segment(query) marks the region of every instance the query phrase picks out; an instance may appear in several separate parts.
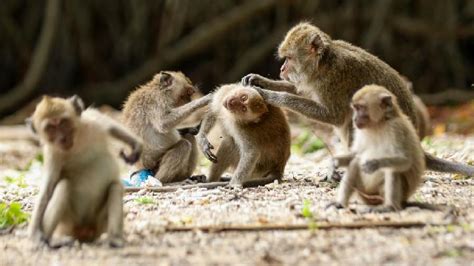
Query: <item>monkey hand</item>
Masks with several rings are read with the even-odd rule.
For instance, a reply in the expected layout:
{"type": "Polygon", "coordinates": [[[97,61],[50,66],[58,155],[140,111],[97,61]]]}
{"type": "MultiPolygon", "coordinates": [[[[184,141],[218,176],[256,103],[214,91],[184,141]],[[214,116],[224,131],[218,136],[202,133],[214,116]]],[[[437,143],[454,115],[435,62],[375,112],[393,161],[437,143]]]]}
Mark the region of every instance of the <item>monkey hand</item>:
{"type": "Polygon", "coordinates": [[[265,78],[260,75],[251,73],[252,74],[248,74],[241,79],[241,84],[245,86],[255,86],[264,88],[266,78],[265,78]]]}
{"type": "Polygon", "coordinates": [[[368,160],[362,165],[362,169],[365,173],[370,174],[374,173],[376,171],[380,168],[380,164],[378,160],[368,160]]]}
{"type": "Polygon", "coordinates": [[[138,148],[134,148],[131,153],[127,155],[124,150],[121,150],[120,153],[120,157],[128,164],[132,164],[136,163],[139,159],[142,151],[141,147],[136,147],[138,148]]]}
{"type": "Polygon", "coordinates": [[[214,149],[214,146],[210,143],[206,137],[203,137],[199,138],[199,143],[201,147],[201,149],[203,153],[207,159],[214,163],[217,163],[217,159],[216,155],[210,150],[214,149]]]}

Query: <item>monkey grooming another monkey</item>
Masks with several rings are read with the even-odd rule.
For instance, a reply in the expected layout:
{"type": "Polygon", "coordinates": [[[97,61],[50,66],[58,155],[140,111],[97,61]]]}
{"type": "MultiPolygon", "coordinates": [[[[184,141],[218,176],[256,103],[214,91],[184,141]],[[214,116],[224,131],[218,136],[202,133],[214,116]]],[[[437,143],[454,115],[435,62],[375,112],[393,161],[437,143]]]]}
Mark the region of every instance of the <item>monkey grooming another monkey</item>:
{"type": "Polygon", "coordinates": [[[255,89],[237,84],[223,85],[214,93],[209,112],[202,122],[201,129],[197,137],[201,149],[207,158],[213,162],[207,181],[213,182],[218,180],[226,169],[230,167],[235,169],[229,184],[234,187],[243,187],[263,185],[282,178],[285,166],[290,154],[290,133],[288,124],[282,110],[266,103],[255,89]],[[224,137],[215,156],[212,152],[213,146],[209,142],[206,136],[217,121],[220,124],[224,137]]]}
{"type": "Polygon", "coordinates": [[[355,190],[363,201],[372,205],[384,203],[383,205],[375,207],[371,211],[378,212],[383,212],[400,210],[404,207],[409,197],[416,191],[422,180],[422,175],[425,169],[424,153],[413,125],[405,114],[401,110],[394,95],[383,87],[376,85],[368,85],[357,91],[353,98],[351,105],[353,112],[353,122],[355,126],[354,138],[350,154],[335,157],[336,165],[347,166],[347,172],[338,187],[337,202],[332,204],[338,208],[347,207],[350,197],[355,190]]]}
{"type": "Polygon", "coordinates": [[[45,176],[29,227],[29,234],[32,239],[44,241],[52,246],[53,235],[76,239],[80,241],[93,241],[103,233],[107,233],[109,246],[120,248],[123,244],[123,203],[122,199],[123,189],[119,176],[119,169],[116,161],[109,149],[109,135],[126,143],[133,149],[128,156],[122,150],[121,155],[127,163],[133,163],[138,160],[142,149],[140,141],[116,122],[95,110],[90,108],[84,111],[82,101],[76,96],[69,99],[55,98],[45,96],[37,106],[29,122],[32,129],[38,136],[43,146],[43,153],[45,160],[44,172],[45,176]]]}
{"type": "Polygon", "coordinates": [[[174,72],[162,71],[154,76],[152,80],[131,93],[124,105],[123,112],[124,121],[128,128],[144,140],[144,149],[138,165],[141,168],[150,169],[155,173],[155,177],[163,183],[183,181],[191,176],[197,164],[197,153],[195,139],[193,130],[181,130],[182,136],[176,127],[194,112],[210,103],[211,96],[205,96],[191,102],[191,97],[196,90],[189,79],[182,72],[174,72]]]}
{"type": "MultiPolygon", "coordinates": [[[[242,79],[243,85],[255,85],[269,90],[258,90],[267,103],[280,107],[284,107],[304,115],[310,119],[333,125],[344,146],[351,147],[353,128],[351,118],[352,111],[349,106],[352,96],[363,86],[371,84],[378,84],[386,88],[397,97],[400,108],[409,118],[416,128],[420,128],[416,114],[412,94],[407,85],[397,71],[373,55],[360,48],[340,40],[333,40],[325,33],[315,26],[308,23],[300,23],[289,31],[279,47],[278,52],[279,57],[285,60],[281,68],[280,77],[285,80],[276,81],[268,79],[256,74],[249,74],[242,79]],[[296,91],[301,96],[288,93],[296,91]]],[[[471,176],[474,175],[474,167],[444,160],[425,153],[427,169],[444,172],[455,172],[471,176]]]]}

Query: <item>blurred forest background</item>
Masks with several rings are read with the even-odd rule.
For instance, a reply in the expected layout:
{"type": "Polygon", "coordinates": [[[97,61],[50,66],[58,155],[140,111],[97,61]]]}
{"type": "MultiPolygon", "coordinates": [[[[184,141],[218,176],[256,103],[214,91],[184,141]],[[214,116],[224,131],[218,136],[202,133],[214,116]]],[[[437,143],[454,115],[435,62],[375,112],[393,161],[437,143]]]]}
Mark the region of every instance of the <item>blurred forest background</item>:
{"type": "Polygon", "coordinates": [[[336,1],[300,0],[262,0],[258,1],[220,0],[147,0],[0,0],[0,117],[10,114],[32,102],[44,93],[65,96],[77,94],[84,98],[87,104],[108,104],[118,108],[131,90],[151,78],[153,74],[161,70],[183,70],[205,93],[221,83],[236,82],[246,73],[253,72],[274,78],[278,77],[279,62],[275,59],[276,47],[290,27],[302,20],[311,21],[336,39],[343,39],[365,48],[387,62],[413,82],[415,91],[429,104],[466,101],[474,97],[474,0],[340,0],[336,1]]]}

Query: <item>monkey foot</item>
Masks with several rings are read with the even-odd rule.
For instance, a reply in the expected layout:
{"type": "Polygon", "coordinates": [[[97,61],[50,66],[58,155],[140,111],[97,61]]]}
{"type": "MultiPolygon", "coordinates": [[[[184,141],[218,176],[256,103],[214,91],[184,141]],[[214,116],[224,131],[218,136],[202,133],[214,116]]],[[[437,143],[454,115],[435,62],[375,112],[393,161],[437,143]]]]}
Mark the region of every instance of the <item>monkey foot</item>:
{"type": "Polygon", "coordinates": [[[333,172],[327,173],[327,174],[324,178],[319,181],[321,182],[338,183],[342,180],[342,173],[336,170],[332,171],[333,172]]]}
{"type": "Polygon", "coordinates": [[[124,245],[124,241],[122,237],[112,237],[108,239],[108,243],[109,247],[114,248],[122,248],[124,245]]]}
{"type": "Polygon", "coordinates": [[[328,209],[330,208],[343,209],[344,207],[341,203],[337,202],[332,202],[328,204],[327,204],[325,208],[328,209]]]}
{"type": "Polygon", "coordinates": [[[71,247],[74,245],[75,239],[71,237],[62,237],[61,239],[48,241],[46,242],[49,248],[54,249],[58,249],[64,247],[71,247]]]}
{"type": "Polygon", "coordinates": [[[359,212],[360,214],[373,213],[384,213],[393,212],[397,210],[393,207],[391,206],[386,206],[380,205],[382,206],[369,207],[359,212]]]}
{"type": "Polygon", "coordinates": [[[202,183],[206,182],[206,176],[204,175],[192,175],[194,176],[190,176],[189,179],[189,180],[199,182],[197,183],[202,183]]]}

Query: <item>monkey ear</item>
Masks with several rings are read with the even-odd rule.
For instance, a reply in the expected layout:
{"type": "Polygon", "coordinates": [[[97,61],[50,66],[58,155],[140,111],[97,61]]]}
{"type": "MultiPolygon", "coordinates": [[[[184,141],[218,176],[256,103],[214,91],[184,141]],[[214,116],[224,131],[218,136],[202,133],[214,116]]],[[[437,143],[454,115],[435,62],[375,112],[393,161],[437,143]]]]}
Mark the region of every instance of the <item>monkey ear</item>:
{"type": "Polygon", "coordinates": [[[160,84],[162,88],[164,88],[170,86],[172,83],[172,75],[169,73],[163,71],[161,72],[160,73],[160,84]]]}
{"type": "Polygon", "coordinates": [[[321,34],[317,33],[313,35],[312,35],[310,39],[310,51],[318,56],[321,56],[324,52],[329,44],[329,41],[327,37],[321,34]]]}
{"type": "Polygon", "coordinates": [[[35,134],[37,133],[37,132],[34,126],[32,117],[29,117],[25,119],[25,122],[28,128],[35,134]]]}
{"type": "Polygon", "coordinates": [[[78,116],[79,115],[80,115],[84,109],[84,104],[82,100],[79,96],[75,95],[71,97],[70,96],[69,100],[73,106],[78,116]]]}
{"type": "Polygon", "coordinates": [[[393,106],[392,96],[388,95],[384,95],[382,96],[381,96],[380,100],[381,104],[380,102],[381,107],[385,109],[389,108],[393,106]]]}

